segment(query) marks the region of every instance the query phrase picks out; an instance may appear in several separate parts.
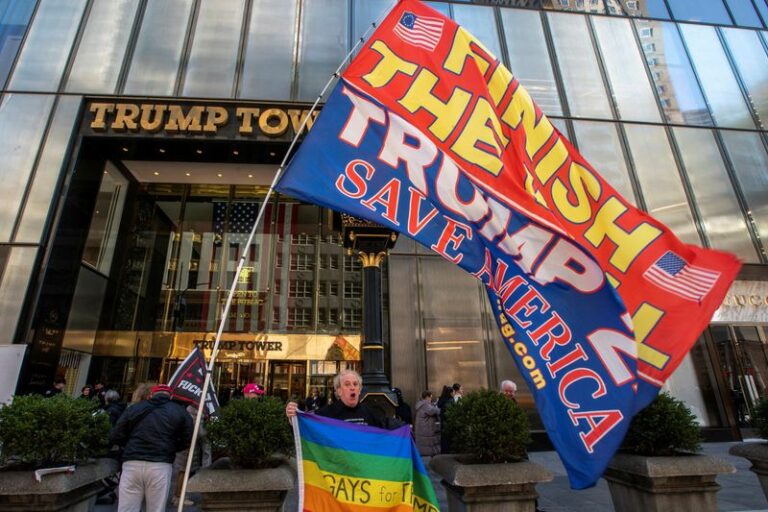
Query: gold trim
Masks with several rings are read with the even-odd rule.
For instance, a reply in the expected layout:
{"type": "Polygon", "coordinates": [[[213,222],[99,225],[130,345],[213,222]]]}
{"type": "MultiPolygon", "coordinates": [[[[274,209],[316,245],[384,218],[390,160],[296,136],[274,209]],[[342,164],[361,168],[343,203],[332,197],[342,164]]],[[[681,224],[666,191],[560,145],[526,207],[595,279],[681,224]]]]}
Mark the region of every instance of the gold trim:
{"type": "Polygon", "coordinates": [[[359,252],[358,255],[363,267],[379,267],[383,261],[386,256],[386,252],[383,251],[375,254],[359,252]]]}
{"type": "Polygon", "coordinates": [[[361,348],[364,350],[383,350],[384,347],[381,345],[373,345],[365,346],[365,345],[361,348]]]}

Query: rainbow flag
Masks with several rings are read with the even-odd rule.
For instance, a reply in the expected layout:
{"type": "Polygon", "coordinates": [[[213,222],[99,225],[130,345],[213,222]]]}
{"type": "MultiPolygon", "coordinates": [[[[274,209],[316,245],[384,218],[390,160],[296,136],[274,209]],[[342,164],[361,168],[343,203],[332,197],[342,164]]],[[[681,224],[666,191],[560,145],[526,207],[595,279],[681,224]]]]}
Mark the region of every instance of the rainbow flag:
{"type": "Polygon", "coordinates": [[[336,511],[355,512],[414,511],[435,512],[440,509],[428,475],[411,437],[410,429],[407,425],[391,431],[332,419],[312,414],[298,413],[293,425],[296,448],[299,485],[299,510],[307,512],[327,512],[336,511]]]}

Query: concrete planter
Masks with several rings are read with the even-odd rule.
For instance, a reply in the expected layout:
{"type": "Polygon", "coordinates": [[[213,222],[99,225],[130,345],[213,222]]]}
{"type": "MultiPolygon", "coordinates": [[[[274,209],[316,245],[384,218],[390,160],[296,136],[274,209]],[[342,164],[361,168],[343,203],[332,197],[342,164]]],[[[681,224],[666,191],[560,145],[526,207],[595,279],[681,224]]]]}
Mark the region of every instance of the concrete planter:
{"type": "Polygon", "coordinates": [[[58,512],[87,512],[93,509],[97,494],[104,488],[100,480],[118,472],[118,463],[113,459],[98,459],[92,463],[77,465],[74,473],[62,473],[43,476],[41,482],[36,482],[33,471],[5,471],[0,474],[0,511],[58,512]]]}
{"type": "Polygon", "coordinates": [[[188,491],[202,494],[202,500],[199,506],[202,511],[237,512],[270,512],[281,511],[288,491],[294,488],[295,470],[286,459],[279,466],[269,469],[223,469],[230,467],[227,460],[219,460],[209,468],[198,471],[188,482],[188,491]]]}
{"type": "Polygon", "coordinates": [[[756,474],[761,485],[766,498],[768,498],[768,443],[763,442],[759,443],[740,443],[733,446],[729,449],[729,454],[746,458],[752,463],[750,470],[756,474]]]}
{"type": "Polygon", "coordinates": [[[617,454],[611,461],[603,476],[607,480],[613,503],[615,509],[625,512],[665,512],[673,510],[687,510],[699,512],[717,512],[716,492],[721,488],[715,479],[718,474],[736,472],[735,467],[719,459],[703,455],[690,455],[663,457],[649,457],[625,454],[617,454]]]}
{"type": "Polygon", "coordinates": [[[529,461],[503,464],[469,464],[461,462],[467,458],[457,455],[448,454],[434,456],[430,462],[430,466],[442,479],[442,484],[447,492],[449,512],[534,512],[537,495],[535,487],[536,483],[552,481],[553,475],[542,466],[529,461]]]}

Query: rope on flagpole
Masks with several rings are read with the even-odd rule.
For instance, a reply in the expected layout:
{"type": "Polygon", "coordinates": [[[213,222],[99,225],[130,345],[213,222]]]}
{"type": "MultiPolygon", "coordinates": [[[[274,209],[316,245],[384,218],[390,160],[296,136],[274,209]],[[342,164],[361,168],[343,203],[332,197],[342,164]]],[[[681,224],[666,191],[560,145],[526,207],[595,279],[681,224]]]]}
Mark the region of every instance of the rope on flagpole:
{"type": "Polygon", "coordinates": [[[194,454],[194,450],[199,433],[201,420],[207,397],[214,365],[218,354],[221,337],[228,318],[232,300],[237,287],[239,277],[250,250],[250,247],[274,189],[283,171],[300,136],[318,105],[334,81],[339,78],[341,71],[357,48],[366,40],[370,33],[386,15],[390,11],[389,7],[369,26],[365,32],[357,41],[328,80],[295,133],[293,138],[272,181],[252,227],[244,250],[241,256],[225,303],[202,388],[203,391],[198,405],[191,442],[186,464],[177,512],[182,512],[186,494],[188,481],[194,454]]]}

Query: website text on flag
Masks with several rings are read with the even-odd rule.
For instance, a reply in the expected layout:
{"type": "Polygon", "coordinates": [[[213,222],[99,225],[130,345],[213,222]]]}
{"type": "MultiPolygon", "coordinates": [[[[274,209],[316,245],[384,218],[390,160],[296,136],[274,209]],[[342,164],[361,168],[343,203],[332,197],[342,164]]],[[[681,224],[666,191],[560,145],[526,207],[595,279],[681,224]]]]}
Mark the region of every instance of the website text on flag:
{"type": "Polygon", "coordinates": [[[740,263],[731,255],[682,244],[665,226],[625,201],[555,129],[514,76],[477,39],[446,17],[415,0],[400,1],[345,72],[314,127],[276,188],[282,192],[377,222],[410,236],[476,276],[486,285],[503,338],[533,391],[543,422],[568,471],[572,487],[592,486],[621,442],[632,415],[649,403],[704,329],[738,271],[740,263]],[[430,20],[428,36],[412,33],[420,20],[430,20]]]}

